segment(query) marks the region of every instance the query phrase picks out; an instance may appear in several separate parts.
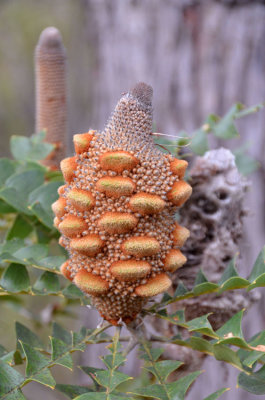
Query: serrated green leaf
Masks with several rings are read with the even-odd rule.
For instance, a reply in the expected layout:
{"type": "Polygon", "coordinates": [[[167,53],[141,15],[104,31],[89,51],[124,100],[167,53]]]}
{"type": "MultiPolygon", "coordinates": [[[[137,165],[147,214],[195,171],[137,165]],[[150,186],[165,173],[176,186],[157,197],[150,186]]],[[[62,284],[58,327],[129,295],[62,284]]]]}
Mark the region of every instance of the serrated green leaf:
{"type": "Polygon", "coordinates": [[[248,376],[245,372],[241,372],[238,377],[238,386],[245,390],[256,395],[261,395],[265,394],[265,365],[264,365],[256,372],[248,376]]]}
{"type": "Polygon", "coordinates": [[[59,325],[58,323],[54,322],[53,321],[52,330],[52,337],[59,339],[68,345],[71,345],[72,341],[72,337],[71,333],[59,325]]]}
{"type": "Polygon", "coordinates": [[[31,213],[27,206],[25,199],[23,197],[16,189],[7,187],[8,188],[1,189],[0,192],[0,199],[1,199],[10,206],[16,210],[23,213],[27,215],[31,215],[31,213]]]}
{"type": "Polygon", "coordinates": [[[16,209],[10,205],[5,202],[4,200],[0,199],[0,214],[4,214],[15,213],[16,211],[16,209]]]}
{"type": "Polygon", "coordinates": [[[23,382],[24,378],[24,377],[13,368],[8,365],[1,360],[0,361],[0,377],[1,375],[0,384],[0,396],[1,396],[5,395],[11,391],[23,382]]]}
{"type": "Polygon", "coordinates": [[[60,288],[60,285],[59,280],[57,275],[52,272],[48,271],[45,271],[38,279],[33,286],[33,291],[39,294],[51,294],[59,292],[60,288]]]}
{"type": "Polygon", "coordinates": [[[168,393],[169,393],[169,399],[174,400],[184,400],[185,395],[187,391],[190,386],[194,381],[203,371],[196,371],[184,377],[179,379],[175,382],[170,383],[166,385],[168,393]]]}
{"type": "Polygon", "coordinates": [[[0,357],[1,357],[6,354],[7,354],[7,350],[4,348],[5,347],[0,344],[0,357]]]}
{"type": "Polygon", "coordinates": [[[210,323],[208,320],[208,316],[211,314],[207,314],[189,321],[183,324],[184,328],[185,327],[191,332],[195,331],[211,337],[214,338],[218,338],[218,335],[214,332],[210,323]]]}
{"type": "Polygon", "coordinates": [[[238,132],[235,126],[234,121],[236,117],[238,112],[244,108],[243,104],[238,103],[233,105],[229,111],[219,120],[215,126],[213,126],[213,131],[214,135],[222,139],[231,139],[239,136],[238,132]]]}
{"type": "Polygon", "coordinates": [[[198,351],[211,355],[213,355],[213,349],[212,345],[209,341],[204,339],[200,337],[193,336],[189,339],[188,343],[189,343],[191,348],[198,351]]]}
{"type": "Polygon", "coordinates": [[[71,356],[68,352],[68,345],[58,338],[52,337],[50,338],[51,342],[52,354],[52,361],[55,361],[56,364],[61,365],[71,370],[73,369],[73,362],[71,356]]]}
{"type": "Polygon", "coordinates": [[[216,359],[220,361],[224,361],[231,364],[232,365],[242,371],[243,369],[242,365],[239,358],[237,354],[227,346],[223,344],[214,344],[213,347],[213,352],[216,359]]]}
{"type": "Polygon", "coordinates": [[[196,286],[200,284],[208,282],[207,278],[206,277],[201,268],[200,269],[196,277],[194,285],[196,286]]]}
{"type": "Polygon", "coordinates": [[[157,361],[164,351],[164,349],[160,348],[151,348],[150,345],[143,347],[145,348],[141,347],[141,350],[142,352],[140,358],[146,361],[157,361]]]}
{"type": "Polygon", "coordinates": [[[18,264],[10,264],[8,268],[5,271],[0,281],[0,285],[7,291],[15,293],[29,290],[30,284],[29,276],[27,270],[24,265],[18,264]]]}
{"type": "Polygon", "coordinates": [[[24,216],[20,214],[18,214],[10,229],[7,234],[6,239],[10,240],[17,237],[23,239],[27,237],[32,231],[33,230],[33,226],[28,219],[24,216]]]}
{"type": "Polygon", "coordinates": [[[54,147],[52,144],[43,142],[45,136],[45,132],[43,131],[30,137],[18,136],[15,135],[11,137],[10,144],[11,153],[15,159],[23,161],[30,160],[41,160],[45,158],[53,151],[54,147]]]}
{"type": "Polygon", "coordinates": [[[224,393],[229,390],[231,389],[228,388],[223,388],[219,390],[206,397],[204,400],[216,400],[218,398],[224,393]]]}
{"type": "Polygon", "coordinates": [[[10,176],[15,173],[16,166],[16,162],[6,158],[1,158],[0,161],[0,186],[4,185],[5,182],[9,177],[10,176]]]}
{"type": "Polygon", "coordinates": [[[158,384],[149,385],[143,388],[136,389],[128,393],[138,395],[145,397],[149,397],[161,400],[184,400],[185,394],[192,383],[203,371],[196,371],[174,382],[162,385],[158,384]]]}
{"type": "MultiPolygon", "coordinates": [[[[170,398],[167,394],[164,387],[162,385],[158,384],[152,384],[154,385],[149,385],[142,388],[133,389],[133,390],[129,392],[129,394],[133,394],[138,396],[147,397],[154,399],[163,400],[170,400],[170,398]]],[[[79,399],[81,400],[85,400],[85,398],[83,399],[79,399]]],[[[176,399],[177,400],[178,400],[177,396],[176,399]]]]}
{"type": "Polygon", "coordinates": [[[240,310],[237,314],[234,315],[219,329],[216,332],[217,335],[222,338],[226,338],[227,336],[231,336],[238,337],[243,339],[243,335],[241,327],[244,310],[240,310]]]}
{"type": "Polygon", "coordinates": [[[260,167],[260,163],[251,156],[246,152],[246,148],[247,147],[243,146],[242,147],[233,151],[233,152],[235,156],[235,162],[237,167],[239,171],[242,175],[249,175],[260,167]]]}
{"type": "Polygon", "coordinates": [[[192,134],[192,137],[190,146],[194,153],[201,156],[205,154],[205,152],[209,150],[208,142],[206,133],[203,129],[199,129],[192,134]]]}
{"type": "Polygon", "coordinates": [[[73,349],[77,350],[84,351],[86,347],[86,345],[83,341],[87,335],[88,334],[88,330],[84,327],[82,327],[79,332],[73,332],[73,338],[72,336],[73,344],[73,349]]]}
{"type": "Polygon", "coordinates": [[[48,248],[46,245],[40,244],[34,244],[24,247],[23,247],[18,250],[13,254],[14,256],[15,257],[24,261],[31,260],[29,259],[39,260],[47,256],[48,252],[48,248]]]}
{"type": "Polygon", "coordinates": [[[71,399],[75,399],[76,397],[88,392],[92,392],[92,390],[86,387],[82,386],[74,385],[56,384],[55,389],[59,391],[64,394],[71,399]]]}
{"type": "Polygon", "coordinates": [[[11,365],[12,364],[15,351],[11,351],[5,354],[6,355],[1,356],[1,360],[6,363],[11,365]]]}
{"type": "Polygon", "coordinates": [[[23,394],[21,390],[19,389],[17,390],[15,390],[11,393],[10,393],[3,398],[6,400],[26,400],[26,399],[23,394]]]}
{"type": "Polygon", "coordinates": [[[17,321],[15,324],[17,342],[21,348],[20,343],[21,342],[22,342],[31,346],[37,349],[43,349],[43,345],[41,341],[38,336],[27,327],[19,322],[17,321]]]}
{"type": "Polygon", "coordinates": [[[238,289],[247,287],[249,285],[249,281],[243,278],[239,277],[236,267],[235,263],[236,261],[236,257],[230,261],[221,278],[219,282],[218,282],[220,286],[219,292],[221,293],[224,291],[238,289]]]}
{"type": "Polygon", "coordinates": [[[233,258],[229,263],[227,267],[223,273],[218,283],[220,285],[221,285],[225,282],[232,277],[238,277],[238,273],[236,269],[235,262],[236,258],[233,258]]]}
{"type": "Polygon", "coordinates": [[[208,293],[212,293],[218,291],[219,287],[217,284],[210,282],[204,282],[206,283],[202,283],[194,287],[193,290],[194,295],[197,296],[208,293]]]}
{"type": "Polygon", "coordinates": [[[31,192],[36,191],[34,190],[44,183],[44,173],[42,170],[36,169],[32,169],[34,170],[27,170],[23,172],[15,173],[16,174],[10,176],[5,183],[5,186],[9,188],[14,188],[24,200],[26,203],[28,199],[31,192]]]}
{"type": "Polygon", "coordinates": [[[33,192],[31,194],[29,198],[30,209],[37,218],[46,226],[51,229],[53,228],[53,220],[54,216],[52,211],[51,206],[58,198],[58,194],[57,191],[58,187],[64,183],[61,181],[54,181],[52,182],[46,183],[39,187],[33,192]]]}
{"type": "Polygon", "coordinates": [[[256,260],[249,278],[249,281],[253,284],[250,286],[254,287],[257,282],[258,278],[260,280],[264,278],[265,272],[265,245],[259,254],[256,260]]]}
{"type": "Polygon", "coordinates": [[[64,256],[50,256],[48,257],[43,258],[37,263],[41,266],[52,271],[58,271],[60,270],[60,266],[66,261],[66,257],[64,256]]]}
{"type": "Polygon", "coordinates": [[[113,370],[98,370],[95,374],[95,379],[99,385],[100,385],[106,388],[109,393],[113,392],[114,389],[122,383],[132,379],[132,378],[125,374],[121,372],[113,370]]]}
{"type": "Polygon", "coordinates": [[[91,379],[96,385],[98,388],[98,383],[96,379],[96,374],[97,372],[102,370],[102,369],[94,367],[86,366],[80,366],[79,368],[91,378],[91,379]]]}
{"type": "Polygon", "coordinates": [[[0,244],[0,254],[5,253],[3,252],[8,252],[12,254],[22,247],[24,246],[24,241],[18,238],[15,238],[9,241],[4,241],[4,242],[0,244]]]}
{"type": "Polygon", "coordinates": [[[243,278],[239,277],[232,277],[222,284],[219,290],[219,293],[221,293],[225,291],[239,289],[245,288],[249,286],[249,281],[243,278]]]}
{"type": "Polygon", "coordinates": [[[102,358],[102,360],[107,367],[111,369],[112,368],[117,368],[124,363],[125,359],[125,357],[121,354],[123,353],[117,352],[115,355],[115,359],[113,359],[113,355],[107,355],[102,358]]]}
{"type": "Polygon", "coordinates": [[[175,298],[184,296],[185,295],[188,293],[188,289],[185,286],[182,281],[180,281],[177,287],[173,297],[175,298]]]}
{"type": "Polygon", "coordinates": [[[76,400],[107,400],[106,393],[98,393],[92,392],[90,393],[86,393],[74,398],[76,400]]]}
{"type": "Polygon", "coordinates": [[[237,352],[243,365],[244,365],[250,368],[254,365],[253,364],[264,356],[264,353],[257,350],[263,350],[264,352],[265,335],[265,331],[261,331],[261,332],[255,335],[248,341],[248,345],[252,350],[251,352],[247,350],[243,349],[241,349],[237,352]],[[254,351],[256,347],[257,351],[254,351]]]}
{"type": "Polygon", "coordinates": [[[183,362],[179,361],[169,360],[162,360],[164,361],[160,361],[156,362],[156,371],[152,365],[149,366],[148,364],[144,366],[144,370],[145,369],[150,372],[156,377],[156,374],[159,373],[160,379],[165,380],[167,380],[168,376],[182,365],[183,365],[183,362]]]}
{"type": "Polygon", "coordinates": [[[20,342],[26,357],[26,373],[27,381],[35,381],[47,386],[54,388],[56,383],[49,370],[48,371],[49,360],[44,355],[34,348],[26,343],[20,342]]]}
{"type": "Polygon", "coordinates": [[[65,297],[71,299],[77,299],[82,298],[84,297],[84,293],[75,285],[71,283],[65,289],[64,288],[62,292],[65,297]]]}

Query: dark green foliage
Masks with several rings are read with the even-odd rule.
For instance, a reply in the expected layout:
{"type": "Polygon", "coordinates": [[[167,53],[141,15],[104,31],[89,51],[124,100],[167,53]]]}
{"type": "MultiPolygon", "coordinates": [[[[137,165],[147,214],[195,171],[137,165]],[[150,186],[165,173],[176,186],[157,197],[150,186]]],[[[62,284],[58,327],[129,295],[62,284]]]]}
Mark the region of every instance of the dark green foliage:
{"type": "MultiPolygon", "coordinates": [[[[166,293],[160,302],[146,308],[142,316],[147,314],[169,321],[176,329],[181,328],[174,337],[154,337],[149,333],[151,341],[147,341],[144,328],[140,325],[134,331],[132,338],[120,336],[124,328],[117,327],[113,337],[104,332],[111,326],[107,324],[93,330],[83,327],[77,332],[73,332],[54,322],[49,340],[43,340],[27,326],[17,322],[15,327],[17,339],[14,349],[10,351],[0,345],[0,400],[25,400],[22,390],[25,385],[33,381],[63,393],[67,398],[82,400],[116,400],[145,398],[164,400],[183,400],[188,389],[202,371],[197,371],[177,379],[182,362],[163,358],[163,349],[152,346],[152,341],[174,344],[196,350],[231,364],[240,371],[238,382],[239,386],[250,392],[261,395],[265,393],[265,376],[263,364],[265,359],[265,330],[248,340],[244,338],[241,328],[243,310],[235,315],[218,330],[214,331],[207,314],[186,322],[183,309],[170,315],[167,306],[183,299],[214,293],[221,294],[229,290],[243,289],[248,291],[265,285],[265,247],[259,255],[248,279],[239,276],[236,266],[236,257],[230,262],[218,283],[209,282],[203,271],[199,271],[193,288],[189,290],[180,282],[173,296],[166,293]],[[99,343],[108,343],[108,354],[101,358],[102,368],[97,368],[90,365],[80,366],[80,371],[88,376],[86,386],[71,385],[67,382],[57,383],[54,377],[52,367],[58,365],[71,371],[76,368],[72,358],[72,353],[85,350],[88,345],[95,345],[99,343]],[[143,378],[132,378],[120,370],[126,362],[127,355],[136,345],[140,345],[140,352],[143,363],[143,378]],[[181,330],[186,332],[185,338],[180,334],[181,330]],[[24,370],[19,367],[23,364],[24,370]]],[[[73,315],[70,306],[88,305],[89,301],[77,287],[60,276],[60,266],[66,259],[66,252],[58,244],[58,232],[53,226],[53,216],[50,205],[57,199],[57,188],[63,183],[60,172],[52,172],[37,162],[51,152],[52,146],[42,142],[45,134],[41,133],[30,138],[12,137],[11,150],[15,160],[0,159],[0,216],[3,223],[5,236],[0,246],[0,304],[6,304],[22,313],[26,311],[24,299],[36,296],[40,299],[50,296],[58,301],[50,318],[56,319],[57,315],[73,315]]],[[[203,154],[208,149],[207,136],[210,132],[222,139],[236,137],[237,133],[234,123],[235,119],[255,111],[256,107],[244,111],[241,105],[236,105],[221,119],[215,115],[210,115],[203,126],[189,138],[183,132],[173,146],[189,145],[195,154],[203,154]]],[[[243,159],[244,149],[237,152],[237,161],[245,172],[249,172],[257,166],[253,160],[243,159]]],[[[228,389],[223,387],[203,400],[216,400],[228,389]]],[[[41,319],[32,315],[32,321],[41,326],[41,319]]],[[[165,145],[173,145],[169,141],[165,145]]]]}
{"type": "MultiPolygon", "coordinates": [[[[214,114],[210,114],[205,121],[202,127],[193,132],[189,135],[185,132],[180,132],[180,136],[176,136],[176,140],[171,140],[159,137],[155,139],[156,143],[164,147],[164,151],[171,152],[174,156],[179,155],[179,152],[182,147],[187,147],[188,151],[190,148],[194,154],[202,156],[209,150],[208,135],[211,134],[224,141],[239,137],[235,122],[238,119],[253,113],[256,113],[264,107],[264,103],[248,108],[241,104],[237,103],[231,107],[231,109],[221,118],[214,114]]],[[[246,142],[243,146],[234,151],[236,165],[241,174],[247,175],[258,169],[259,163],[247,153],[248,145],[246,142]]],[[[183,157],[192,155],[189,153],[185,153],[183,157]]]]}

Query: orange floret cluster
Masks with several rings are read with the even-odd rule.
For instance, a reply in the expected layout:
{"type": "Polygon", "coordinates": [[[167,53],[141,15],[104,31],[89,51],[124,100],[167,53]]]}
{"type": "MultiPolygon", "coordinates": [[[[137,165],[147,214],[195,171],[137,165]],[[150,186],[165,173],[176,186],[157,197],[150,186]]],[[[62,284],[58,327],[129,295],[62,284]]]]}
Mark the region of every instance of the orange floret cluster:
{"type": "Polygon", "coordinates": [[[61,168],[66,184],[58,189],[59,199],[52,206],[55,216],[55,225],[61,233],[60,244],[69,251],[69,260],[61,266],[61,271],[67,279],[71,280],[85,293],[91,296],[94,304],[104,318],[115,325],[120,321],[128,323],[135,318],[149,298],[170,289],[171,283],[169,274],[181,267],[187,260],[180,250],[189,236],[189,230],[175,223],[174,216],[178,208],[186,201],[191,194],[192,189],[183,179],[187,162],[162,153],[155,145],[152,138],[152,87],[140,82],[135,88],[120,99],[110,120],[103,132],[92,131],[74,136],[76,156],[61,161],[61,168]]]}

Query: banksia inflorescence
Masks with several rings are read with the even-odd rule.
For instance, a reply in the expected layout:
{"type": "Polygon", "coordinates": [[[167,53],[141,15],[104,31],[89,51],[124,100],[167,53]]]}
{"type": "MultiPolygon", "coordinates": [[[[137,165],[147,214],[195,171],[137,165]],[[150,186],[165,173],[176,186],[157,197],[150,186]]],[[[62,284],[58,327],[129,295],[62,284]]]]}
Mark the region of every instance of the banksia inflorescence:
{"type": "Polygon", "coordinates": [[[149,298],[170,289],[171,281],[168,275],[182,266],[186,259],[179,249],[185,242],[189,235],[189,231],[174,221],[176,211],[190,196],[192,189],[183,179],[187,162],[162,153],[155,145],[152,138],[152,88],[144,83],[138,83],[132,91],[122,97],[118,103],[112,116],[103,132],[92,131],[74,136],[76,156],[61,161],[61,167],[66,183],[58,190],[60,197],[53,205],[55,216],[55,225],[62,234],[60,242],[69,252],[70,258],[61,268],[62,273],[71,280],[84,292],[92,296],[93,302],[103,317],[115,325],[121,320],[128,323],[134,319],[149,298]]]}
{"type": "Polygon", "coordinates": [[[35,52],[36,95],[36,132],[46,129],[46,141],[55,145],[55,150],[43,163],[53,168],[58,169],[60,164],[60,160],[65,157],[66,151],[67,108],[66,79],[66,54],[61,35],[59,31],[53,27],[47,27],[41,34],[35,52]]]}

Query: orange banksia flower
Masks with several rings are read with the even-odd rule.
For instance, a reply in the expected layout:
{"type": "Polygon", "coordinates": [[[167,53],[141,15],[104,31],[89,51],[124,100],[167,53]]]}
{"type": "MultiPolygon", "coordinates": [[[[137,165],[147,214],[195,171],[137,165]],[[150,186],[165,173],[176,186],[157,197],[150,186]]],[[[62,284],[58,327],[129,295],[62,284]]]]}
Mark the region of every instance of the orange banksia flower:
{"type": "Polygon", "coordinates": [[[92,297],[93,303],[104,318],[115,325],[120,321],[128,323],[135,318],[149,298],[170,289],[171,284],[170,273],[174,272],[187,261],[179,249],[189,236],[189,230],[175,223],[174,216],[177,210],[190,196],[192,189],[183,179],[187,162],[162,153],[154,144],[152,136],[152,88],[144,83],[140,83],[120,99],[111,118],[103,132],[92,131],[74,136],[76,156],[67,158],[60,163],[66,184],[58,189],[59,199],[52,206],[55,216],[55,225],[61,233],[60,244],[69,251],[69,260],[61,266],[61,271],[67,279],[71,280],[85,293],[92,297]]]}

